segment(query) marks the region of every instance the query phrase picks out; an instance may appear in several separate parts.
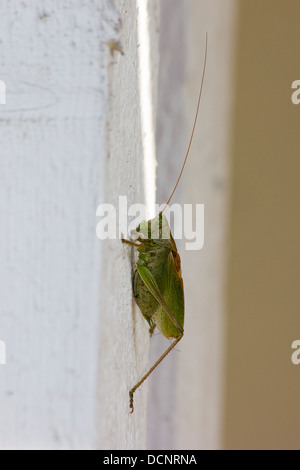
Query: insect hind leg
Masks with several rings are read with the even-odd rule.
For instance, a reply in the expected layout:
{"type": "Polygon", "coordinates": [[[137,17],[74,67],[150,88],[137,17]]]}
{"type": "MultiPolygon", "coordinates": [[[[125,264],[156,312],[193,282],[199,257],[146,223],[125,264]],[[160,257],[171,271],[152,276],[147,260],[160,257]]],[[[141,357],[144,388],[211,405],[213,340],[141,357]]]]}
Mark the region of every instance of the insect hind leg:
{"type": "Polygon", "coordinates": [[[173,342],[169,347],[148,371],[137,383],[129,392],[129,396],[130,404],[129,402],[130,409],[130,413],[133,413],[134,409],[133,403],[134,401],[134,394],[135,392],[140,386],[149,376],[154,370],[163,360],[171,351],[178,343],[182,338],[184,334],[184,331],[182,331],[179,337],[174,340],[173,342]]]}

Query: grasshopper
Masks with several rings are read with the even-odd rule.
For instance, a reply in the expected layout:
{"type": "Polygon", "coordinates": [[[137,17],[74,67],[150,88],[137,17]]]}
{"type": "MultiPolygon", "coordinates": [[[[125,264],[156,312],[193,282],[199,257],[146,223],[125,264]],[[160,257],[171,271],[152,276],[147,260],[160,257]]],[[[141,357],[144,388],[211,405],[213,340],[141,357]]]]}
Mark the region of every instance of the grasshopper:
{"type": "Polygon", "coordinates": [[[184,290],[181,272],[181,261],[166,218],[163,213],[171,200],[181,178],[189,153],[196,125],[202,93],[207,59],[207,47],[208,41],[206,32],[206,40],[205,53],[202,77],[193,127],[184,161],[178,179],[170,196],[162,211],[153,219],[141,222],[137,228],[138,238],[134,241],[121,238],[122,242],[130,245],[137,249],[139,254],[133,280],[133,291],[135,300],[150,328],[149,331],[151,336],[156,326],[167,339],[175,339],[171,344],[142,378],[129,390],[129,402],[131,414],[134,410],[133,402],[135,392],[154,370],[180,341],[184,334],[184,290]]]}

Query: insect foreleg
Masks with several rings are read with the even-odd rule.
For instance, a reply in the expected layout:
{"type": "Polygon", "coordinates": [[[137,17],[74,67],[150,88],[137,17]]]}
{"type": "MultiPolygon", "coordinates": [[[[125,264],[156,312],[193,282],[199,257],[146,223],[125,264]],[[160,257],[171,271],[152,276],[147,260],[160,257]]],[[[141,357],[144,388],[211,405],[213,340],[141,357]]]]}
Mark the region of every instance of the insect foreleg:
{"type": "Polygon", "coordinates": [[[124,239],[123,238],[121,239],[122,243],[130,245],[136,247],[137,249],[140,245],[130,240],[124,239]]]}
{"type": "Polygon", "coordinates": [[[129,392],[130,404],[131,414],[134,411],[133,400],[134,393],[153,371],[162,361],[170,352],[182,338],[184,333],[182,331],[181,335],[177,338],[175,340],[163,354],[155,363],[149,370],[137,383],[129,392]]]}

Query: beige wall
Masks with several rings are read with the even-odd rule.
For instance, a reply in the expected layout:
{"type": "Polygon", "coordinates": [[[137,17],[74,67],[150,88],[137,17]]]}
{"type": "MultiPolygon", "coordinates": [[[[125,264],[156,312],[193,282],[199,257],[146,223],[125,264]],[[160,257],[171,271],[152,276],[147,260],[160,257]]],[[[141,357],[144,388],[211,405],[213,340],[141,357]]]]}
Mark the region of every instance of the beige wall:
{"type": "Polygon", "coordinates": [[[226,393],[223,437],[225,448],[300,448],[300,367],[291,363],[291,342],[300,338],[300,224],[299,214],[300,192],[300,103],[297,107],[291,103],[291,83],[300,77],[300,0],[239,0],[238,5],[236,100],[232,160],[232,174],[231,215],[229,235],[229,249],[227,304],[226,393]]]}

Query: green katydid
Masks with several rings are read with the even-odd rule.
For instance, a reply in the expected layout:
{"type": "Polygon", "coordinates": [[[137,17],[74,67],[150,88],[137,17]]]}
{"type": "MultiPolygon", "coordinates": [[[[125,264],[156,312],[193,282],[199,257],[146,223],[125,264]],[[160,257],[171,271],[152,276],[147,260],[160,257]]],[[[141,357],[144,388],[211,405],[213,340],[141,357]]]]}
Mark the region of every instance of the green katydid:
{"type": "Polygon", "coordinates": [[[185,158],[178,178],[174,188],[163,210],[153,219],[141,222],[136,230],[140,236],[134,241],[122,239],[122,242],[137,248],[139,255],[133,281],[133,290],[135,300],[150,328],[150,336],[156,326],[167,339],[174,338],[173,342],[148,371],[132,388],[129,393],[131,414],[133,410],[133,397],[135,392],[140,386],[178,343],[182,339],[184,332],[184,291],[181,273],[181,263],[174,239],[171,234],[168,222],[163,213],[173,196],[182,175],[189,153],[196,125],[201,98],[206,67],[207,53],[207,32],[206,39],[205,54],[202,77],[194,122],[185,158]]]}

